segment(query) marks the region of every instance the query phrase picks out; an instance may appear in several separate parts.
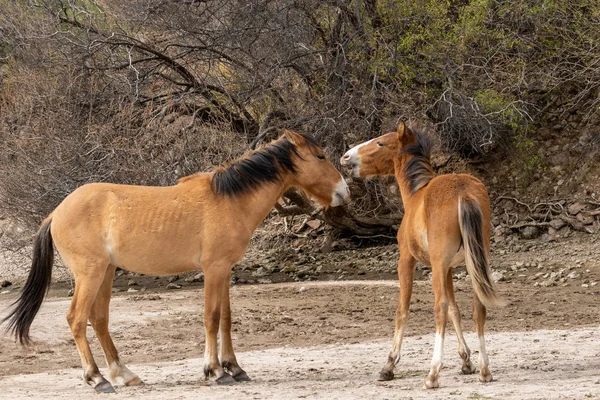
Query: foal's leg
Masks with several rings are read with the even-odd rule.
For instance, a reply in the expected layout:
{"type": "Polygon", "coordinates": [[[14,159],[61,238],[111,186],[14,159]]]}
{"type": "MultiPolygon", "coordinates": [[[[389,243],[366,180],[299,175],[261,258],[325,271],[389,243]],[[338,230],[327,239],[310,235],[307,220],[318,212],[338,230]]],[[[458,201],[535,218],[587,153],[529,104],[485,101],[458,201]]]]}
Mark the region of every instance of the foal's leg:
{"type": "Polygon", "coordinates": [[[236,382],[231,375],[225,372],[219,361],[218,354],[218,345],[217,336],[219,328],[221,313],[221,306],[223,298],[224,285],[229,285],[230,266],[216,265],[211,265],[205,272],[205,298],[204,321],[206,338],[205,347],[204,374],[206,380],[210,376],[215,376],[218,384],[231,384],[236,382]]]}
{"type": "Polygon", "coordinates": [[[399,304],[396,312],[395,331],[392,349],[388,357],[387,362],[381,371],[379,377],[379,381],[385,381],[393,379],[394,375],[394,369],[400,359],[401,346],[405,329],[409,314],[409,309],[413,286],[413,282],[416,262],[407,249],[401,249],[401,253],[398,265],[398,273],[400,288],[399,304]]]}
{"type": "Polygon", "coordinates": [[[489,382],[493,380],[492,376],[489,370],[489,362],[485,346],[484,329],[486,314],[486,308],[475,294],[473,297],[473,319],[475,323],[479,339],[480,345],[479,357],[480,379],[481,382],[489,382]]]}
{"type": "Polygon", "coordinates": [[[448,301],[446,290],[446,280],[449,268],[447,263],[442,262],[432,259],[432,285],[435,299],[434,308],[434,316],[436,327],[436,335],[435,339],[434,352],[431,363],[431,368],[425,382],[424,389],[439,388],[439,373],[443,366],[443,348],[445,332],[445,328],[447,323],[448,301]]]}
{"type": "Polygon", "coordinates": [[[230,273],[223,288],[223,295],[221,305],[220,327],[221,347],[221,366],[237,381],[249,381],[250,379],[244,370],[239,367],[234,351],[231,336],[231,315],[229,293],[229,285],[230,273]]]}
{"type": "Polygon", "coordinates": [[[103,281],[91,310],[90,321],[93,327],[99,342],[104,352],[107,364],[109,368],[109,378],[112,383],[116,383],[118,378],[122,378],[125,385],[129,386],[141,384],[142,380],[137,375],[132,372],[120,361],[117,350],[108,331],[109,315],[109,306],[112,293],[113,280],[116,267],[111,264],[105,274],[103,281]]]}
{"type": "Polygon", "coordinates": [[[110,383],[101,375],[92,355],[88,340],[86,336],[87,322],[108,264],[108,259],[105,263],[97,261],[94,265],[81,256],[74,264],[72,258],[67,262],[71,267],[75,276],[75,289],[71,304],[67,314],[67,320],[70,326],[81,360],[84,371],[83,376],[84,381],[94,388],[98,392],[110,393],[115,391],[110,383]]]}
{"type": "Polygon", "coordinates": [[[452,276],[452,269],[449,268],[446,280],[446,290],[449,302],[448,314],[455,330],[459,344],[458,352],[463,362],[462,371],[465,374],[471,374],[475,372],[475,368],[470,359],[470,350],[467,345],[463,335],[461,323],[461,315],[455,300],[452,276]]]}

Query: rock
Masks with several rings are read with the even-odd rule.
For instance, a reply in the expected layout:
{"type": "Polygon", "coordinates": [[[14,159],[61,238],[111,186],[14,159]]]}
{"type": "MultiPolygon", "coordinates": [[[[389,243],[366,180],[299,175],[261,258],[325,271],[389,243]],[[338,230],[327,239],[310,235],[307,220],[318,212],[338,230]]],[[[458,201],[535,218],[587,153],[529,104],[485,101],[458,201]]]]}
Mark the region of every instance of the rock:
{"type": "Polygon", "coordinates": [[[521,232],[521,236],[525,239],[533,239],[539,236],[541,232],[537,227],[533,226],[525,226],[521,232]]]}
{"type": "Polygon", "coordinates": [[[179,275],[173,275],[175,276],[171,276],[168,278],[168,282],[172,283],[173,282],[174,282],[180,279],[179,275]]]}
{"type": "Polygon", "coordinates": [[[182,287],[182,285],[174,283],[170,283],[165,287],[168,289],[181,289],[182,287]]]}
{"type": "Polygon", "coordinates": [[[584,225],[589,225],[593,224],[595,220],[593,216],[589,215],[585,215],[581,212],[576,215],[577,220],[583,224],[584,225]]]}
{"type": "Polygon", "coordinates": [[[500,282],[505,280],[504,274],[502,272],[498,271],[494,271],[493,273],[492,271],[492,280],[495,282],[500,282]]]}
{"type": "Polygon", "coordinates": [[[252,276],[255,277],[263,277],[269,275],[269,271],[264,268],[265,267],[260,267],[252,273],[252,276]]]}
{"type": "Polygon", "coordinates": [[[314,230],[318,229],[322,224],[323,223],[319,220],[311,220],[306,222],[307,225],[314,230]]]}
{"type": "Polygon", "coordinates": [[[300,287],[299,292],[300,292],[302,293],[307,291],[306,287],[300,287]]]}
{"type": "Polygon", "coordinates": [[[74,289],[70,289],[67,294],[68,297],[72,297],[74,294],[74,289]]]}
{"type": "Polygon", "coordinates": [[[133,280],[129,280],[128,282],[128,286],[138,286],[138,283],[137,282],[133,280]]]}
{"type": "MultiPolygon", "coordinates": [[[[551,228],[555,229],[557,231],[566,226],[566,222],[564,220],[560,219],[554,219],[549,222],[551,228]]],[[[556,233],[555,231],[554,233],[556,233]]]]}
{"type": "Polygon", "coordinates": [[[586,205],[582,203],[578,202],[572,204],[567,207],[568,212],[572,215],[576,215],[585,209],[586,205]]]}
{"type": "Polygon", "coordinates": [[[0,282],[0,287],[3,288],[13,285],[11,284],[13,283],[7,280],[4,280],[0,282]]]}
{"type": "Polygon", "coordinates": [[[204,276],[202,272],[198,273],[185,279],[186,282],[201,282],[204,280],[204,276]]]}
{"type": "Polygon", "coordinates": [[[113,287],[112,289],[112,293],[115,293],[123,291],[119,288],[113,287]]]}
{"type": "Polygon", "coordinates": [[[580,287],[584,288],[588,288],[589,286],[589,285],[585,283],[580,285],[582,286],[580,287]]]}
{"type": "Polygon", "coordinates": [[[131,287],[126,291],[132,293],[137,292],[140,290],[133,288],[135,287],[131,287]]]}
{"type": "Polygon", "coordinates": [[[580,273],[579,273],[575,271],[574,271],[569,274],[568,273],[568,278],[572,279],[576,279],[580,277],[580,273]]]}

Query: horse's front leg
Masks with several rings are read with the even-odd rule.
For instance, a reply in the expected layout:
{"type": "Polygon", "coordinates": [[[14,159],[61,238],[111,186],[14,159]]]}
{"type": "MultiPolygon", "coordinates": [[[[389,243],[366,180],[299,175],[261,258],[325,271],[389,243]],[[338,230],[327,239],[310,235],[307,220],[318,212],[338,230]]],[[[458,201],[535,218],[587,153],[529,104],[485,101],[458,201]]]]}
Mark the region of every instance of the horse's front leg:
{"type": "Polygon", "coordinates": [[[214,375],[218,384],[231,384],[236,382],[231,375],[225,372],[219,361],[218,354],[218,345],[217,336],[219,329],[221,314],[221,306],[223,298],[224,287],[229,285],[230,266],[223,266],[211,265],[205,272],[205,285],[204,289],[205,295],[204,318],[205,331],[206,337],[205,342],[204,371],[205,380],[214,375]]]}
{"type": "Polygon", "coordinates": [[[226,372],[230,373],[235,380],[239,382],[244,381],[249,381],[250,379],[244,370],[238,364],[234,351],[231,336],[231,314],[229,292],[229,278],[223,288],[223,292],[221,304],[220,329],[221,343],[221,365],[226,372]]]}

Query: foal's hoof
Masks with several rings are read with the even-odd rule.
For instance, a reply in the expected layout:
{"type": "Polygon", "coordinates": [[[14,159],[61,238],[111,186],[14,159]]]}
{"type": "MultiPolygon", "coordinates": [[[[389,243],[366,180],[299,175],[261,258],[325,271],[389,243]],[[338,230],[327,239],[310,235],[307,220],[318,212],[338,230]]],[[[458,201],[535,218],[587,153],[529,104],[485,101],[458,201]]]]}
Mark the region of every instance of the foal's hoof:
{"type": "Polygon", "coordinates": [[[108,381],[104,380],[105,381],[101,382],[95,386],[94,385],[94,390],[99,393],[115,393],[115,389],[114,388],[108,381]]]}
{"type": "Polygon", "coordinates": [[[488,372],[487,374],[480,374],[479,378],[480,382],[485,383],[491,382],[493,379],[492,374],[488,372]]]}
{"type": "Polygon", "coordinates": [[[232,376],[227,373],[223,373],[223,375],[216,379],[215,382],[220,385],[231,385],[236,383],[236,381],[232,376]]]}
{"type": "Polygon", "coordinates": [[[242,371],[233,376],[233,379],[238,382],[247,382],[251,380],[244,370],[242,370],[242,371]]]}
{"type": "Polygon", "coordinates": [[[379,375],[378,380],[379,381],[388,381],[393,380],[394,376],[394,375],[393,371],[387,370],[382,370],[379,375]]]}
{"type": "Polygon", "coordinates": [[[466,375],[469,375],[474,373],[475,371],[476,373],[476,368],[471,361],[467,362],[469,363],[463,364],[462,369],[462,373],[466,375]]]}
{"type": "Polygon", "coordinates": [[[427,377],[427,378],[424,384],[423,389],[431,389],[438,388],[439,386],[439,382],[437,378],[434,379],[434,378],[427,377]]]}
{"type": "Polygon", "coordinates": [[[140,378],[136,376],[130,380],[126,382],[125,381],[125,386],[132,386],[143,385],[144,383],[140,378]]]}

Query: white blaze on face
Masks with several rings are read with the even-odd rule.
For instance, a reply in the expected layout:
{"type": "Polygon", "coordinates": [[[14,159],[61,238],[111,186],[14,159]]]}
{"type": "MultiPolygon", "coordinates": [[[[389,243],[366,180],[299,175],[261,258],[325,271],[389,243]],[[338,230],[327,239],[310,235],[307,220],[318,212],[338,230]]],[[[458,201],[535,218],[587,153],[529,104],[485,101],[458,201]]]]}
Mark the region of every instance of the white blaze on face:
{"type": "Polygon", "coordinates": [[[339,206],[349,202],[350,198],[350,192],[346,182],[340,173],[340,182],[336,186],[332,194],[332,201],[330,205],[332,207],[339,206]]]}
{"type": "Polygon", "coordinates": [[[352,148],[346,152],[340,161],[341,165],[348,166],[352,167],[352,177],[360,177],[360,168],[361,164],[360,157],[358,152],[361,147],[366,145],[370,143],[376,139],[372,139],[368,141],[360,144],[352,148]]]}

